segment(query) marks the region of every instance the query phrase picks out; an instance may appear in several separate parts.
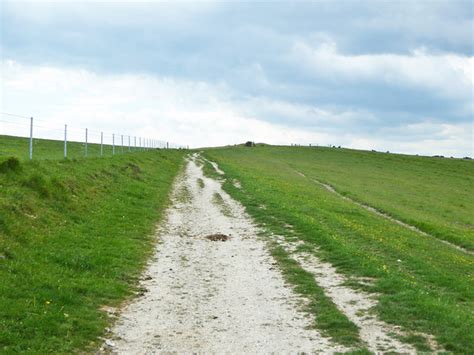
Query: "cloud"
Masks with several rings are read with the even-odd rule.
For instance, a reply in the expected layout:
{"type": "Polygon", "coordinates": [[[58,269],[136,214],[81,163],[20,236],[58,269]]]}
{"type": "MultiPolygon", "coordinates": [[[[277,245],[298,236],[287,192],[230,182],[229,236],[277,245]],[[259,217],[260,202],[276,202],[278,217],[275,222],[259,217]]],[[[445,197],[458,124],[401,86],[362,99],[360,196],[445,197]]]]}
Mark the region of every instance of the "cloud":
{"type": "Polygon", "coordinates": [[[431,54],[422,49],[415,50],[409,55],[392,54],[352,55],[346,55],[339,52],[336,43],[330,40],[325,40],[313,47],[305,41],[299,41],[294,44],[291,55],[294,62],[303,64],[314,77],[332,81],[342,84],[354,82],[377,82],[392,86],[400,86],[406,88],[420,88],[435,92],[437,96],[455,99],[471,99],[474,76],[474,58],[452,54],[431,54]]]}
{"type": "Polygon", "coordinates": [[[4,69],[2,87],[2,111],[12,112],[35,116],[47,130],[45,134],[55,129],[53,138],[60,139],[63,124],[68,123],[71,134],[75,134],[76,139],[82,139],[81,130],[87,127],[96,132],[105,131],[110,135],[112,133],[159,138],[164,141],[173,141],[183,145],[198,146],[207,145],[211,146],[242,142],[246,140],[269,141],[280,143],[318,138],[318,134],[284,126],[271,124],[240,113],[240,108],[229,101],[230,89],[222,86],[198,82],[131,74],[109,75],[100,75],[91,71],[39,66],[25,66],[13,61],[2,63],[4,69]],[[24,110],[24,101],[29,100],[28,111],[24,110]]]}
{"type": "MultiPolygon", "coordinates": [[[[458,156],[471,155],[472,149],[470,125],[461,125],[440,123],[433,120],[396,128],[374,128],[379,135],[355,130],[350,127],[378,120],[369,112],[340,110],[333,110],[266,98],[236,99],[232,88],[222,84],[213,85],[205,82],[137,74],[104,74],[83,70],[43,66],[24,65],[11,60],[1,63],[3,69],[1,110],[37,118],[39,127],[34,133],[50,138],[62,139],[63,124],[68,123],[71,139],[82,140],[86,126],[91,130],[90,136],[92,141],[98,141],[100,131],[105,131],[109,140],[112,133],[153,138],[195,147],[234,144],[250,140],[275,144],[300,144],[339,145],[357,148],[385,150],[408,153],[447,154],[458,156]],[[293,120],[307,121],[305,128],[292,124],[293,120]],[[281,119],[272,121],[271,117],[279,115],[281,119]],[[29,102],[27,110],[24,104],[25,100],[29,102]]],[[[1,134],[11,134],[16,126],[4,126],[1,134]]],[[[15,122],[28,124],[18,117],[15,122]]]]}
{"type": "Polygon", "coordinates": [[[329,2],[235,2],[231,1],[173,2],[152,1],[135,3],[116,1],[86,1],[22,2],[1,1],[0,14],[1,105],[5,110],[44,118],[56,127],[59,122],[69,122],[72,126],[94,126],[97,130],[131,132],[138,135],[150,134],[196,146],[235,143],[250,139],[275,143],[315,143],[377,148],[403,152],[431,151],[440,155],[439,148],[456,151],[458,155],[472,155],[472,117],[474,112],[473,85],[472,4],[462,1],[438,2],[329,2]]]}

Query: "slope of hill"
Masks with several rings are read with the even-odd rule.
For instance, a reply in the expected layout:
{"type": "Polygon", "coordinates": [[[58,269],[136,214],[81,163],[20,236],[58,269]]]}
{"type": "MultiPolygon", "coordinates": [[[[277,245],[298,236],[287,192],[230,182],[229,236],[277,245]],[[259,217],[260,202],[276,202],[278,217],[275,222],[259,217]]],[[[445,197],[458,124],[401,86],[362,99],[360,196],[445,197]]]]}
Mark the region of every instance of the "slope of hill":
{"type": "MultiPolygon", "coordinates": [[[[67,353],[79,349],[87,349],[102,334],[109,321],[103,306],[115,306],[136,291],[137,280],[147,258],[152,250],[154,228],[167,204],[169,192],[174,178],[182,163],[183,151],[162,150],[131,153],[104,158],[42,160],[26,161],[22,150],[16,153],[21,159],[0,156],[0,352],[67,353]]],[[[57,142],[38,142],[46,147],[57,142]]]]}
{"type": "MultiPolygon", "coordinates": [[[[418,332],[433,334],[445,350],[468,353],[474,351],[474,339],[470,329],[474,329],[473,306],[473,282],[474,258],[472,254],[474,203],[472,199],[474,184],[474,164],[467,160],[420,157],[327,148],[277,147],[231,147],[205,150],[204,155],[217,163],[225,173],[225,189],[246,206],[247,210],[265,229],[270,241],[276,235],[283,235],[289,241],[299,241],[298,251],[312,253],[322,260],[328,261],[347,277],[352,287],[362,288],[372,293],[379,301],[375,309],[382,320],[402,327],[421,350],[429,349],[418,332]],[[369,210],[359,204],[373,207],[416,227],[427,234],[415,231],[369,210]],[[348,195],[352,200],[343,198],[348,195]]],[[[294,263],[288,263],[283,250],[275,250],[283,269],[287,269],[288,279],[302,289],[306,286],[297,278],[294,263]]],[[[338,327],[334,325],[320,323],[321,327],[338,327]]],[[[212,167],[208,166],[207,171],[211,173],[212,167]]]]}

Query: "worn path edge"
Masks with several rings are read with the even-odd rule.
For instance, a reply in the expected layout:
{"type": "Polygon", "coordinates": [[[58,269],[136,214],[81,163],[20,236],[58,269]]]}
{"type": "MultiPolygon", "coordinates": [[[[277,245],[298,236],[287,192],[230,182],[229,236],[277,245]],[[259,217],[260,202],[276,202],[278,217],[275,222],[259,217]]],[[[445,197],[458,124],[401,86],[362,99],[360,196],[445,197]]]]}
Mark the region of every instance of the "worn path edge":
{"type": "Polygon", "coordinates": [[[286,353],[343,352],[349,350],[330,341],[311,326],[314,321],[311,316],[302,311],[303,300],[285,283],[282,275],[268,251],[265,242],[257,238],[258,230],[240,204],[223,191],[220,182],[206,177],[196,162],[196,154],[188,159],[185,169],[176,181],[172,195],[172,203],[157,233],[158,241],[153,259],[149,264],[140,285],[144,291],[143,295],[135,299],[123,309],[102,349],[120,354],[130,354],[183,352],[206,353],[286,353]],[[209,241],[206,236],[217,233],[230,236],[228,241],[209,241]]]}

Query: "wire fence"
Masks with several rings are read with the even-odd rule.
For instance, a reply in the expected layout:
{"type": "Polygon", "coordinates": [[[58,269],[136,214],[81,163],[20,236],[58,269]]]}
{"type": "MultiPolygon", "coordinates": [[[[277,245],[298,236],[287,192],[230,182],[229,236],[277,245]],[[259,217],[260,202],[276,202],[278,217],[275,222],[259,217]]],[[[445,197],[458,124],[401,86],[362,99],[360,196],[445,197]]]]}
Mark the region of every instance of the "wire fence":
{"type": "Polygon", "coordinates": [[[60,125],[55,122],[4,112],[0,112],[0,155],[26,155],[27,159],[60,157],[67,158],[83,156],[84,157],[113,155],[155,149],[188,149],[188,147],[153,138],[119,133],[112,133],[91,129],[87,127],[82,128],[68,125],[69,124],[60,125]]]}

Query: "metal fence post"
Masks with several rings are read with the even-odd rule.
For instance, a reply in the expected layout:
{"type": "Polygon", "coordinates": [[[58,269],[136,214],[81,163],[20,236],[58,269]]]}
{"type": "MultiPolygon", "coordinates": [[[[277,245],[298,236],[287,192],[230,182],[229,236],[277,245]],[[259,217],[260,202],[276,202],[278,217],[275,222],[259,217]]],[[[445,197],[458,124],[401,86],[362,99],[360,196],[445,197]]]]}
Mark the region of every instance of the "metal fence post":
{"type": "Polygon", "coordinates": [[[64,133],[64,157],[66,160],[67,156],[67,124],[65,124],[64,133]]]}
{"type": "Polygon", "coordinates": [[[103,132],[101,132],[101,142],[100,151],[100,155],[103,156],[103,132]]]}
{"type": "Polygon", "coordinates": [[[141,152],[142,148],[142,139],[143,138],[139,137],[139,149],[141,152]]]}
{"type": "Polygon", "coordinates": [[[167,142],[166,145],[166,149],[169,149],[169,142],[167,142]]]}
{"type": "Polygon", "coordinates": [[[88,155],[88,130],[86,127],[85,132],[85,157],[89,156],[88,155]]]}
{"type": "Polygon", "coordinates": [[[115,155],[115,134],[112,134],[113,143],[112,148],[112,154],[115,155]]]}
{"type": "Polygon", "coordinates": [[[30,117],[30,131],[29,148],[29,159],[32,160],[33,154],[33,117],[30,117]]]}
{"type": "Polygon", "coordinates": [[[128,139],[128,150],[130,153],[131,149],[131,139],[129,134],[128,139]]]}
{"type": "Polygon", "coordinates": [[[136,151],[136,145],[137,141],[136,136],[134,136],[134,151],[136,151]]]}
{"type": "Polygon", "coordinates": [[[124,148],[123,145],[123,133],[121,136],[121,151],[122,155],[124,150],[122,149],[124,148]]]}

